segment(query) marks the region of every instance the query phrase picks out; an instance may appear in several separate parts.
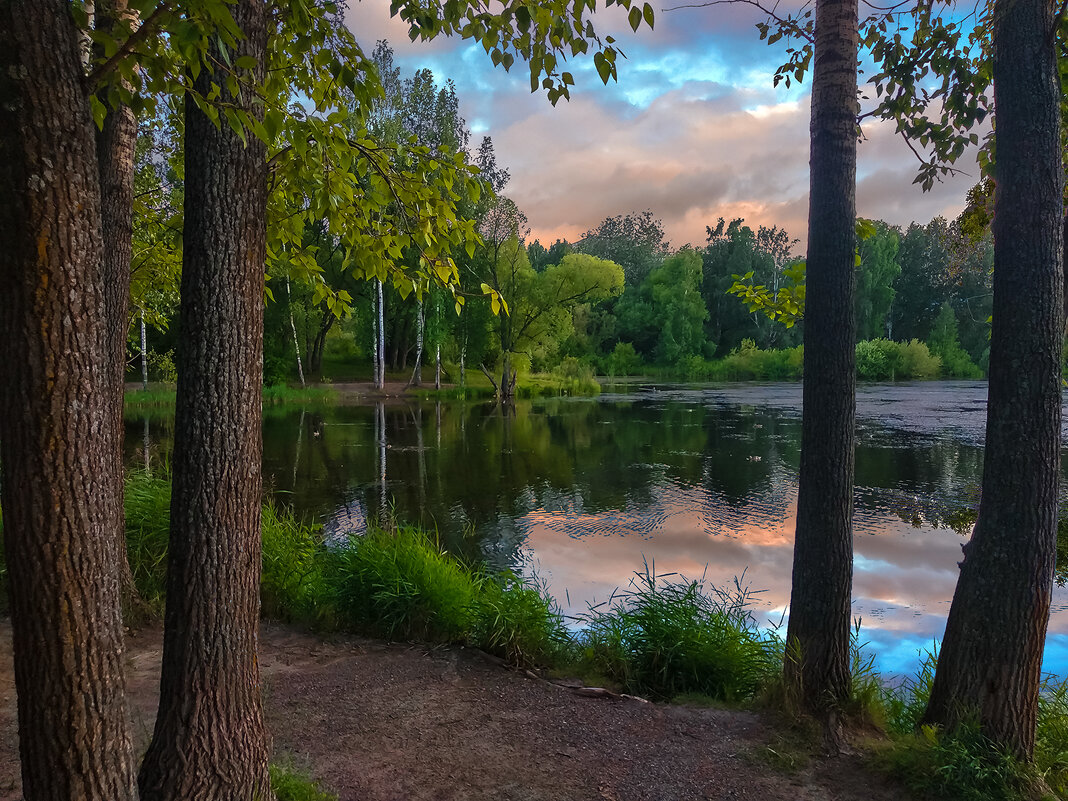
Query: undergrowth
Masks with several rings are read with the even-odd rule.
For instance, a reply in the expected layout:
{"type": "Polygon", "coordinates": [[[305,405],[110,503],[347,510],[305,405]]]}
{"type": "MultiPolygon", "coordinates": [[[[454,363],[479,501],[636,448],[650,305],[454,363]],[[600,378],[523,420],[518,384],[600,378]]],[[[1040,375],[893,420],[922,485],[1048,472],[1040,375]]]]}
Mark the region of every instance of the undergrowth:
{"type": "Polygon", "coordinates": [[[307,773],[287,763],[272,763],[269,767],[271,785],[276,801],[339,801],[335,794],[324,791],[307,773]]]}

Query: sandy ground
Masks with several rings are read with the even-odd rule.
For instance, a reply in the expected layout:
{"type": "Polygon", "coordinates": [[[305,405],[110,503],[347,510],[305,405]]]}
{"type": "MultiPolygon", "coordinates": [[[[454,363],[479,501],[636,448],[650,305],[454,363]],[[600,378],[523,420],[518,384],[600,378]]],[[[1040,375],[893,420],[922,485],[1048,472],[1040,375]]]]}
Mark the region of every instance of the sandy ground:
{"type": "MultiPolygon", "coordinates": [[[[855,755],[815,762],[789,774],[772,767],[767,748],[779,746],[770,727],[753,713],[643,703],[622,699],[584,697],[567,688],[507,668],[471,649],[393,645],[354,637],[327,641],[283,625],[265,624],[262,634],[261,663],[267,712],[275,756],[307,771],[344,801],[436,801],[498,799],[505,801],[664,801],[700,799],[743,801],[887,801],[903,797],[865,770],[855,755]]],[[[129,635],[128,693],[139,752],[146,746],[155,713],[162,632],[153,628],[129,635]]],[[[0,801],[19,799],[15,697],[9,621],[0,621],[0,801]]]]}

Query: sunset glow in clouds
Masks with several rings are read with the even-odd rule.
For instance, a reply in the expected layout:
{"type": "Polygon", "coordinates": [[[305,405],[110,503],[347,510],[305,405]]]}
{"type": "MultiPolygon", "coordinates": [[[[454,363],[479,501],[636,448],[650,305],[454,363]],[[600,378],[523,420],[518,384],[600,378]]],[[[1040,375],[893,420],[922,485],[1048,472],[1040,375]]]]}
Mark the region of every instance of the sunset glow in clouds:
{"type": "MultiPolygon", "coordinates": [[[[409,43],[406,25],[390,17],[387,0],[366,0],[350,8],[346,20],[368,54],[378,39],[388,38],[406,75],[428,66],[440,81],[454,80],[475,146],[483,134],[492,136],[499,161],[513,176],[505,191],[529,216],[533,237],[548,243],[560,237],[573,241],[606,217],[648,209],[663,221],[672,246],[705,243],[705,227],[720,218],[744,217],[749,225],[780,225],[803,242],[807,231],[809,87],[772,88],[773,69],[785,58],[783,41],[771,47],[758,40],[756,9],[741,5],[667,11],[657,7],[656,30],[632,34],[622,14],[599,13],[595,21],[602,33],[615,34],[627,58],[619,64],[619,82],[602,87],[589,57],[568,63],[577,83],[570,100],[552,107],[542,94],[530,94],[527,67],[517,63],[510,74],[493,66],[480,45],[446,38],[427,43],[409,43]]],[[[953,218],[963,208],[965,193],[979,175],[972,156],[966,155],[958,166],[965,171],[924,193],[913,183],[917,161],[890,124],[866,120],[859,149],[857,214],[902,225],[940,215],[953,218]]]]}

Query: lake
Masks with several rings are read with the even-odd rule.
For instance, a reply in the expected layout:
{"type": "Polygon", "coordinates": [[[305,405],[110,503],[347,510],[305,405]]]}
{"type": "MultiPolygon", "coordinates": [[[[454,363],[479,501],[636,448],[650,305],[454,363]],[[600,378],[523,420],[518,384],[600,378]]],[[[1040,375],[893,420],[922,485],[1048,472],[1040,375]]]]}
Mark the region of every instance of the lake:
{"type": "MultiPolygon", "coordinates": [[[[788,604],[800,442],[801,384],[723,384],[691,386],[632,386],[593,398],[566,398],[519,402],[510,414],[488,403],[403,401],[269,412],[264,423],[264,483],[278,501],[308,519],[321,520],[329,534],[363,530],[369,519],[385,518],[437,528],[450,550],[537,576],[569,614],[606,600],[647,563],[656,573],[706,579],[720,586],[747,585],[753,592],[753,614],[763,625],[781,625],[788,604]]],[[[987,385],[980,382],[927,382],[859,386],[856,468],[854,614],[879,668],[890,675],[912,672],[920,652],[941,638],[981,480],[987,385]]],[[[173,432],[171,421],[130,417],[127,422],[127,455],[132,464],[142,462],[147,431],[150,463],[160,467],[168,458],[173,432]]],[[[1045,669],[1068,674],[1068,588],[1056,588],[1045,669]]]]}

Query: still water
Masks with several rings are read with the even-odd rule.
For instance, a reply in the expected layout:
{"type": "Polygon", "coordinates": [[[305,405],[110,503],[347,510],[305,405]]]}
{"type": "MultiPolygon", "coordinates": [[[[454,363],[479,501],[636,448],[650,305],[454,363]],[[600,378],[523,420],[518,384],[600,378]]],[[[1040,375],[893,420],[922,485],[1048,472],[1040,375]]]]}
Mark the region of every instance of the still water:
{"type": "MultiPolygon", "coordinates": [[[[404,401],[269,413],[264,424],[264,482],[279,502],[335,533],[365,528],[368,519],[386,518],[437,528],[451,549],[538,576],[567,612],[580,612],[610,596],[648,562],[656,571],[751,587],[756,619],[769,627],[783,623],[788,602],[799,461],[801,388],[798,383],[637,388],[593,398],[520,402],[512,414],[482,403],[404,401]]],[[[982,382],[929,382],[917,384],[867,385],[858,389],[858,441],[856,459],[854,616],[862,621],[862,638],[887,674],[912,672],[922,651],[941,637],[957,575],[962,543],[969,532],[968,512],[977,506],[982,467],[986,388],[982,382]]],[[[167,460],[172,434],[170,421],[129,418],[126,444],[131,462],[147,458],[157,466],[167,460]]],[[[1068,673],[1068,588],[1056,588],[1045,667],[1061,675],[1068,673]]]]}

